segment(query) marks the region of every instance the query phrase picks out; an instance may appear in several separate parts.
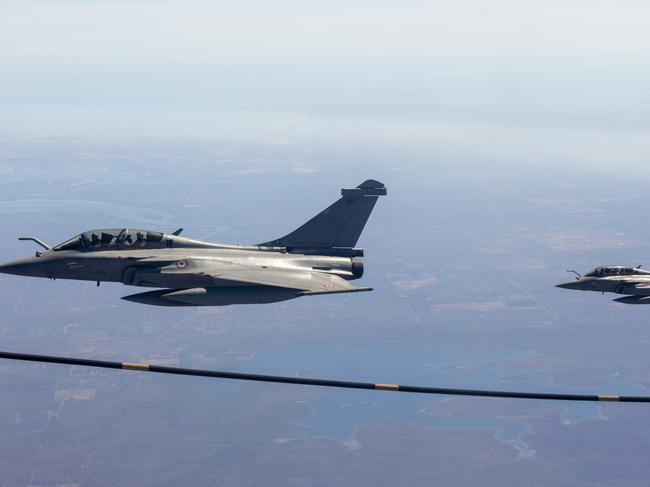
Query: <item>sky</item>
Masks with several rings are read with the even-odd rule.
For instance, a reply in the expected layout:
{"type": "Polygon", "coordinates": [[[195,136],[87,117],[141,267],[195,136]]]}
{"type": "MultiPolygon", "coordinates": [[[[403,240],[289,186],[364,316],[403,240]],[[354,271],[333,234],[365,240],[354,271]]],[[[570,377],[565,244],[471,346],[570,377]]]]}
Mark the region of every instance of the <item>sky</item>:
{"type": "MultiPolygon", "coordinates": [[[[454,352],[436,370],[469,375],[492,370],[472,357],[483,348],[507,352],[508,376],[499,376],[495,388],[527,389],[611,386],[601,392],[618,394],[618,385],[648,386],[646,309],[611,304],[611,297],[555,289],[569,267],[584,271],[604,263],[645,264],[650,231],[644,217],[650,173],[650,1],[625,0],[357,0],[107,0],[0,0],[0,181],[6,238],[0,240],[5,259],[34,251],[14,237],[34,233],[54,244],[87,228],[122,225],[125,218],[170,231],[182,225],[194,237],[227,242],[260,242],[293,229],[335,198],[341,186],[350,187],[371,176],[386,183],[391,195],[379,204],[363,237],[367,249],[364,282],[377,290],[348,299],[296,300],[260,316],[258,308],[236,307],[195,311],[122,307],[123,287],[59,281],[0,279],[0,303],[13,310],[3,322],[5,345],[24,351],[87,354],[100,349],[132,361],[178,359],[180,367],[203,361],[224,371],[247,362],[261,374],[268,365],[259,350],[270,350],[286,360],[286,375],[302,370],[317,377],[337,377],[338,369],[327,369],[332,345],[411,345],[454,352]],[[322,360],[310,349],[285,354],[283,346],[323,345],[322,360]],[[593,170],[630,175],[623,178],[597,178],[593,170]],[[39,312],[62,326],[42,327],[39,312]],[[456,353],[467,354],[469,367],[458,366],[456,353]],[[296,364],[308,353],[315,364],[296,364]]],[[[398,408],[388,414],[361,395],[317,404],[312,391],[287,389],[275,404],[255,385],[225,396],[199,382],[156,379],[24,368],[24,373],[4,374],[15,394],[4,394],[4,429],[16,442],[0,442],[0,453],[16,457],[11,473],[32,479],[21,484],[91,482],[93,478],[141,479],[214,478],[215,468],[229,482],[271,475],[301,479],[309,471],[354,477],[392,481],[406,471],[433,476],[459,474],[464,479],[492,473],[496,479],[561,477],[560,484],[575,485],[582,474],[596,484],[612,477],[632,485],[648,471],[645,410],[608,405],[584,422],[547,404],[442,401],[429,411],[418,407],[412,415],[437,415],[454,428],[469,418],[467,428],[418,436],[398,408]],[[360,426],[362,448],[342,454],[332,442],[321,452],[284,439],[302,435],[307,424],[351,427],[386,413],[407,426],[405,437],[372,421],[360,426]],[[509,459],[518,454],[487,435],[485,417],[530,431],[533,463],[509,459]],[[63,399],[47,387],[25,388],[38,380],[66,393],[77,387],[97,388],[94,404],[63,399]],[[166,405],[151,414],[151,397],[166,405]]]]}
{"type": "Polygon", "coordinates": [[[74,137],[203,137],[289,144],[315,140],[322,142],[401,145],[468,156],[525,163],[577,164],[634,168],[646,166],[650,149],[650,44],[650,3],[643,1],[568,0],[564,1],[456,0],[390,2],[384,1],[173,1],[3,1],[0,6],[0,139],[61,136],[74,137]]]}

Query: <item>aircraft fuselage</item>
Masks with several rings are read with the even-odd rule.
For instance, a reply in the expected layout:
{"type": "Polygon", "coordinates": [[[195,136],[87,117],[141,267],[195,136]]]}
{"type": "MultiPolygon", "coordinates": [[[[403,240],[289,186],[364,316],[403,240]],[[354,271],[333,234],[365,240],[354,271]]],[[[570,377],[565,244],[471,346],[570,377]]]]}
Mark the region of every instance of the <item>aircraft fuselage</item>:
{"type": "Polygon", "coordinates": [[[182,306],[197,305],[217,305],[276,302],[300,296],[372,290],[347,283],[363,276],[362,249],[354,247],[379,196],[387,194],[385,186],[374,180],[368,180],[355,188],[342,190],[340,199],[297,229],[279,239],[251,246],[225,245],[181,237],[182,228],[170,234],[155,231],[126,228],[99,229],[83,232],[54,247],[50,247],[36,237],[23,237],[22,240],[32,240],[44,248],[33,256],[16,260],[0,265],[0,273],[55,279],[68,279],[100,282],[119,282],[127,285],[165,289],[125,297],[124,299],[149,304],[182,306]]]}
{"type": "Polygon", "coordinates": [[[556,287],[566,289],[586,291],[592,291],[604,293],[613,293],[626,296],[615,300],[618,302],[629,304],[649,304],[650,300],[641,298],[646,296],[650,296],[650,272],[639,267],[634,268],[621,266],[601,266],[584,275],[579,275],[574,279],[557,285],[556,287]]]}

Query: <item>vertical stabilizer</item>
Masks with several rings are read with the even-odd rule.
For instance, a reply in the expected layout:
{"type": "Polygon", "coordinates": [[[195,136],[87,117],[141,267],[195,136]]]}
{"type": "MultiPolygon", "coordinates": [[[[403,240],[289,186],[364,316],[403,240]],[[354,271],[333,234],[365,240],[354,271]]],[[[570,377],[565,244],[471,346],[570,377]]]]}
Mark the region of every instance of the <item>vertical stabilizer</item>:
{"type": "Polygon", "coordinates": [[[342,197],[330,206],[294,231],[281,238],[260,244],[262,246],[267,246],[308,249],[354,248],[379,196],[387,194],[387,189],[383,184],[375,180],[367,180],[355,188],[341,190],[342,197]]]}

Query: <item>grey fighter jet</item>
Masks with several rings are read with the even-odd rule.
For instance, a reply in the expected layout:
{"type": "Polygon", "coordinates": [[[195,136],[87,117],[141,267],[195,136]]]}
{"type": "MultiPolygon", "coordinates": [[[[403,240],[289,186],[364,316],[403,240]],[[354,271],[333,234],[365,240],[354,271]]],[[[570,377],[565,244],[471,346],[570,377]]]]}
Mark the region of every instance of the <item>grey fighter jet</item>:
{"type": "Polygon", "coordinates": [[[650,271],[643,269],[639,266],[634,268],[621,266],[604,266],[598,267],[592,271],[583,275],[573,270],[568,271],[576,274],[576,279],[556,285],[556,287],[576,290],[606,292],[620,294],[625,296],[615,299],[616,302],[628,304],[650,304],[650,271]]]}
{"type": "Polygon", "coordinates": [[[250,246],[227,245],[196,240],[180,236],[181,228],[170,234],[154,231],[127,228],[89,230],[52,248],[36,237],[21,237],[35,242],[45,249],[32,256],[0,265],[0,272],[24,276],[95,281],[99,287],[100,282],[120,282],[127,285],[164,288],[123,297],[123,299],[138,303],[167,306],[214,306],[278,302],[301,296],[366,291],[372,288],[354,286],[350,281],[361,277],[363,273],[363,249],[354,247],[379,196],[388,194],[386,187],[378,181],[368,180],[353,189],[343,189],[341,198],[296,230],[281,238],[250,246]]]}

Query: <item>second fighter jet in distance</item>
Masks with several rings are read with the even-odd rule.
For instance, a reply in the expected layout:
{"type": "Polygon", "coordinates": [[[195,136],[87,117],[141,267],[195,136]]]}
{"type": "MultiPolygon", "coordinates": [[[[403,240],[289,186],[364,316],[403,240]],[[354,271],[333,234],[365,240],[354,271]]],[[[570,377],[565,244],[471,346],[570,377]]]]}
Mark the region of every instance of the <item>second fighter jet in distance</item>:
{"type": "Polygon", "coordinates": [[[573,270],[569,271],[575,273],[575,279],[557,285],[557,287],[565,289],[614,293],[625,295],[613,301],[628,304],[650,304],[650,271],[641,268],[641,266],[629,267],[614,265],[612,266],[601,266],[583,275],[573,270]]]}

